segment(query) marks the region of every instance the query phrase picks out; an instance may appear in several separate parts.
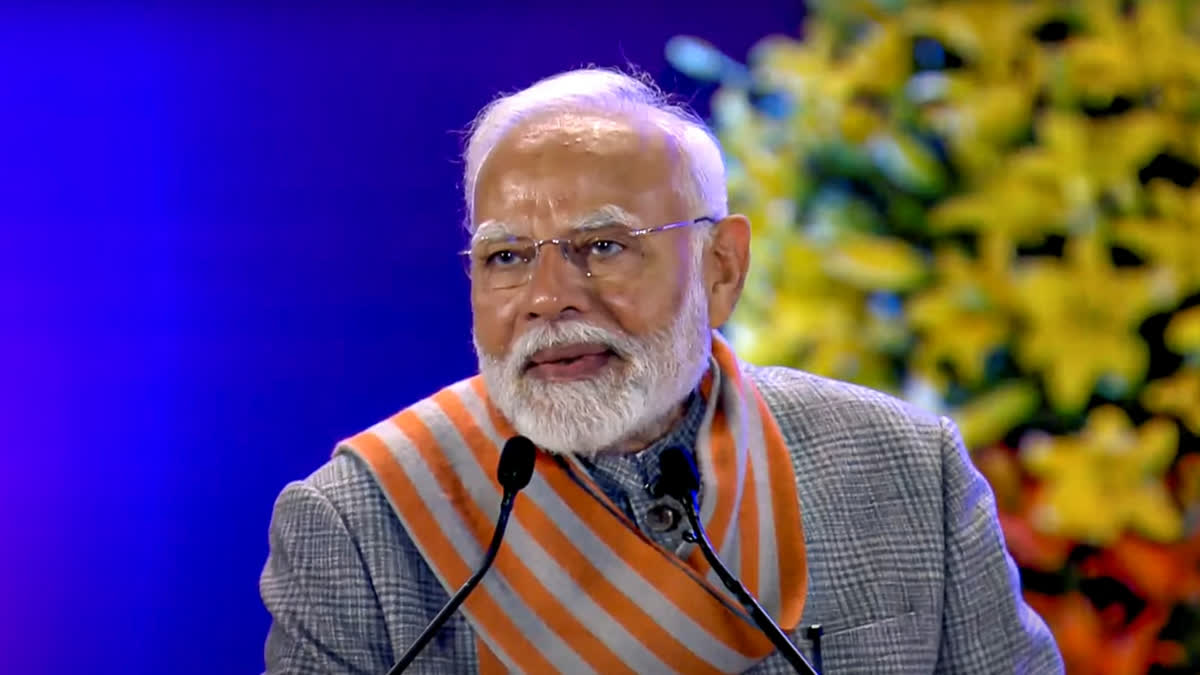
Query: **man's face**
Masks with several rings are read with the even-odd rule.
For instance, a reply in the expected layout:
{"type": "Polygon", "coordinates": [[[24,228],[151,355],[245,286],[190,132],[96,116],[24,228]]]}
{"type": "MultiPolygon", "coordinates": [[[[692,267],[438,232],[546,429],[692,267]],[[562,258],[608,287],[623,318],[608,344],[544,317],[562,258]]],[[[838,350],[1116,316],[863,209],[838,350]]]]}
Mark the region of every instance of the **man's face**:
{"type": "MultiPolygon", "coordinates": [[[[540,248],[527,281],[513,287],[495,288],[476,273],[471,281],[476,349],[491,397],[517,430],[546,449],[558,452],[592,453],[629,439],[671,412],[694,387],[707,366],[710,343],[708,304],[700,269],[702,251],[692,225],[636,238],[638,263],[621,276],[592,277],[551,243],[540,248]]],[[[476,181],[475,218],[480,236],[499,231],[534,239],[559,238],[588,227],[609,226],[633,230],[693,219],[707,214],[691,213],[674,182],[681,154],[667,135],[648,122],[594,113],[558,113],[528,120],[509,132],[486,160],[476,181]]]]}

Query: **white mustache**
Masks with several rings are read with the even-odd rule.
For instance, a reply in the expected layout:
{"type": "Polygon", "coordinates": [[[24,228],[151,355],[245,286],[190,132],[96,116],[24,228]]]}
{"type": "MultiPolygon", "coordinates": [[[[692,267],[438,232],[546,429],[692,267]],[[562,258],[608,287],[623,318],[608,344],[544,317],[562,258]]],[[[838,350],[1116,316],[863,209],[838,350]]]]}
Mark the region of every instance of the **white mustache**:
{"type": "Polygon", "coordinates": [[[532,360],[534,354],[542,350],[576,344],[587,343],[602,344],[621,358],[626,359],[637,350],[637,344],[627,336],[581,321],[573,321],[564,323],[541,324],[531,329],[518,338],[514,344],[508,360],[510,367],[522,368],[532,360]]]}

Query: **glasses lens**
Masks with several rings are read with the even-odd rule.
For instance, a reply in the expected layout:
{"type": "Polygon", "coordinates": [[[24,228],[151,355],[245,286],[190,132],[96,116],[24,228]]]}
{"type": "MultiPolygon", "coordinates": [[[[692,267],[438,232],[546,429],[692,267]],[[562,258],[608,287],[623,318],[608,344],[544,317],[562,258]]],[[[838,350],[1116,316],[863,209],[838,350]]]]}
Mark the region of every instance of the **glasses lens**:
{"type": "Polygon", "coordinates": [[[637,272],[642,258],[641,244],[639,238],[631,234],[628,228],[617,226],[582,231],[572,238],[572,251],[578,263],[593,277],[602,279],[615,278],[627,278],[637,272]]]}
{"type": "Polygon", "coordinates": [[[535,254],[532,241],[522,238],[514,238],[482,243],[473,248],[468,257],[472,278],[486,287],[495,289],[519,286],[527,280],[535,254]]]}

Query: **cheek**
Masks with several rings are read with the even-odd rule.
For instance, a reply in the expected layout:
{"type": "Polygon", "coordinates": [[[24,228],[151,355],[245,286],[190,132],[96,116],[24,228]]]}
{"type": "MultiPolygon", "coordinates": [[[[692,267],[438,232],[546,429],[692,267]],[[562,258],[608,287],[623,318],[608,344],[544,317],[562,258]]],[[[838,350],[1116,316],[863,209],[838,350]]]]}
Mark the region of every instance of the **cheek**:
{"type": "Polygon", "coordinates": [[[608,295],[604,304],[624,331],[636,336],[643,336],[668,328],[678,315],[689,284],[693,282],[688,243],[684,240],[676,243],[647,269],[647,274],[634,285],[608,295]]]}
{"type": "Polygon", "coordinates": [[[692,250],[687,237],[679,237],[675,244],[675,249],[671,251],[669,260],[659,266],[643,286],[643,292],[637,303],[638,309],[649,316],[657,328],[665,328],[676,318],[693,284],[701,283],[703,277],[702,269],[694,269],[692,250]]]}
{"type": "Polygon", "coordinates": [[[511,313],[505,304],[498,302],[493,298],[480,298],[472,294],[472,316],[475,338],[479,346],[486,354],[496,357],[503,356],[507,351],[512,335],[511,313]]]}
{"type": "Polygon", "coordinates": [[[640,291],[611,295],[605,298],[604,303],[607,310],[625,332],[634,336],[645,336],[659,331],[669,326],[677,315],[682,297],[682,284],[672,283],[675,279],[664,279],[662,283],[645,284],[640,291]]]}

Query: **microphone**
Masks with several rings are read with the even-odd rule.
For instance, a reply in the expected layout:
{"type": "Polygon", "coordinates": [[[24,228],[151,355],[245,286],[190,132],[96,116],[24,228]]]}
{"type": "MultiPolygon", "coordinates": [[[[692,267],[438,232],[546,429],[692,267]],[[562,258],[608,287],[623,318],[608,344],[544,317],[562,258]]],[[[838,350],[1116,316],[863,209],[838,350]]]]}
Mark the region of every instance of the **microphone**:
{"type": "Polygon", "coordinates": [[[474,589],[492,565],[503,538],[516,494],[528,485],[533,473],[536,456],[536,448],[530,440],[522,436],[515,436],[507,441],[502,449],[497,468],[497,478],[503,490],[501,505],[492,539],[481,564],[474,574],[458,589],[393,667],[388,671],[388,675],[398,675],[405,670],[474,589]]]}
{"type": "MultiPolygon", "coordinates": [[[[811,665],[737,578],[732,575],[713,550],[697,514],[696,495],[699,488],[699,476],[696,466],[687,452],[675,445],[664,450],[660,457],[660,477],[655,487],[654,493],[671,497],[681,504],[692,531],[684,535],[686,540],[697,542],[703,554],[726,588],[734,594],[758,626],[790,664],[795,672],[810,675],[820,675],[811,665]]],[[[819,651],[814,657],[819,661],[819,651]]]]}

